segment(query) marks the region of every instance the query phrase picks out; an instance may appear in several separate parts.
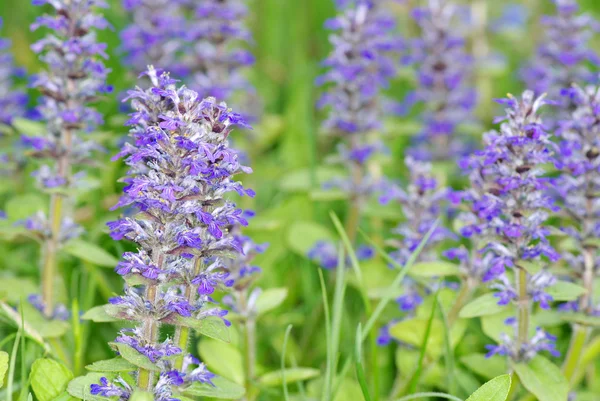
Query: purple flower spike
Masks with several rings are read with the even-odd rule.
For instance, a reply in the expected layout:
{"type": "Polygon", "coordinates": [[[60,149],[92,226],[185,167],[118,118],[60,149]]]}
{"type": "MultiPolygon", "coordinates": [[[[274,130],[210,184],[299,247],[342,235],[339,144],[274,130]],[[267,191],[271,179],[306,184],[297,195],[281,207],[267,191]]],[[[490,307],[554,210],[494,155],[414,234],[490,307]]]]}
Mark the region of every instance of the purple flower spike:
{"type": "MultiPolygon", "coordinates": [[[[10,124],[15,117],[20,117],[25,115],[28,98],[24,92],[15,89],[14,77],[19,75],[19,71],[14,64],[14,60],[10,50],[11,45],[10,41],[0,37],[0,123],[5,124],[10,124]]],[[[0,17],[0,30],[3,26],[3,21],[0,17]]]]}
{"type": "MultiPolygon", "coordinates": [[[[590,42],[595,32],[600,31],[600,23],[589,14],[579,14],[579,6],[577,0],[553,0],[556,7],[556,14],[549,16],[543,16],[541,21],[545,28],[545,36],[538,48],[535,56],[521,72],[521,77],[528,87],[534,90],[537,95],[547,93],[554,100],[558,102],[563,113],[558,113],[558,115],[568,114],[572,104],[568,96],[560,96],[568,93],[573,84],[580,84],[597,83],[597,68],[590,68],[590,64],[596,66],[600,65],[600,59],[595,51],[591,47],[590,42]]],[[[546,123],[556,123],[556,117],[549,116],[546,123]]]]}
{"type": "Polygon", "coordinates": [[[254,64],[254,56],[244,48],[253,43],[251,33],[245,24],[248,12],[247,7],[244,0],[207,0],[197,2],[193,11],[194,15],[189,21],[186,37],[191,44],[191,50],[190,55],[186,60],[191,73],[190,86],[198,91],[201,97],[211,96],[221,100],[236,103],[237,99],[241,100],[245,111],[252,113],[251,99],[256,97],[254,89],[245,77],[245,68],[254,64]]]}
{"type": "MultiPolygon", "coordinates": [[[[484,135],[484,149],[476,152],[462,162],[469,172],[471,187],[461,195],[470,210],[458,216],[470,233],[477,233],[476,246],[482,256],[480,273],[483,282],[489,282],[500,305],[516,304],[523,306],[523,302],[536,303],[543,309],[548,309],[553,299],[545,290],[556,283],[556,279],[545,269],[533,274],[526,270],[525,262],[542,264],[546,261],[555,262],[559,256],[548,241],[550,230],[545,224],[550,212],[556,210],[553,200],[548,194],[550,183],[542,166],[554,162],[553,155],[557,148],[546,131],[539,116],[539,110],[546,102],[543,96],[536,98],[532,91],[526,91],[521,98],[509,97],[498,102],[507,106],[499,131],[491,131],[484,135]],[[527,293],[526,298],[522,298],[523,291],[527,293]]],[[[537,335],[532,340],[516,339],[506,335],[502,345],[489,346],[490,354],[506,355],[516,360],[528,360],[541,350],[554,352],[548,342],[537,335]]],[[[520,325],[527,323],[514,318],[511,323],[520,325]]]]}
{"type": "Polygon", "coordinates": [[[416,159],[433,160],[447,160],[466,153],[468,149],[467,141],[460,136],[460,124],[472,121],[473,110],[476,104],[476,93],[469,83],[473,65],[472,57],[466,51],[464,34],[458,30],[457,7],[451,0],[429,0],[427,7],[413,9],[413,17],[421,29],[421,37],[411,41],[409,55],[405,57],[404,63],[414,65],[418,72],[417,77],[418,87],[406,97],[403,109],[409,110],[414,104],[422,104],[426,108],[422,115],[423,129],[416,138],[414,145],[409,151],[416,159]]]}

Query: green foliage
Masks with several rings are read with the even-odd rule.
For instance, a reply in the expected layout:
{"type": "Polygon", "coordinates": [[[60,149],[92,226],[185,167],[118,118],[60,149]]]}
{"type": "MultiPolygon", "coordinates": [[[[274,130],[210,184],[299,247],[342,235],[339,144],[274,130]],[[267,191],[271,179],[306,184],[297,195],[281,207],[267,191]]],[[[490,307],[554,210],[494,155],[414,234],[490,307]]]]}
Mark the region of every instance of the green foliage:
{"type": "Polygon", "coordinates": [[[117,357],[107,360],[103,360],[95,362],[85,367],[88,370],[94,372],[129,372],[133,371],[137,369],[137,365],[130,362],[122,357],[117,357]]]}
{"type": "Polygon", "coordinates": [[[160,372],[160,368],[155,365],[149,358],[141,354],[136,350],[128,345],[123,343],[117,343],[115,342],[110,345],[115,348],[124,359],[134,365],[141,368],[152,371],[160,372]]]}
{"type": "Polygon", "coordinates": [[[9,363],[9,354],[3,351],[0,351],[0,388],[2,388],[4,384],[4,379],[8,369],[9,363]]]}
{"type": "Polygon", "coordinates": [[[229,329],[221,318],[210,316],[199,320],[194,318],[178,317],[176,324],[192,328],[202,335],[225,342],[230,342],[231,340],[229,329]]]}
{"type": "Polygon", "coordinates": [[[488,315],[493,315],[503,311],[506,309],[506,306],[498,305],[498,298],[491,293],[480,296],[463,307],[458,315],[462,318],[470,318],[488,315]]]}
{"type": "Polygon", "coordinates": [[[297,221],[289,229],[287,235],[287,241],[291,250],[302,256],[306,256],[307,252],[314,246],[317,241],[334,241],[334,238],[330,231],[325,227],[317,223],[308,221],[297,221]]]}
{"type": "Polygon", "coordinates": [[[456,276],[460,273],[457,265],[448,262],[442,261],[437,261],[433,262],[423,262],[417,263],[412,267],[411,272],[411,276],[420,277],[430,278],[444,276],[456,276]]]}
{"type": "Polygon", "coordinates": [[[110,400],[109,398],[93,395],[90,392],[90,386],[93,384],[98,384],[103,376],[104,377],[111,378],[111,376],[104,373],[97,373],[89,373],[84,376],[75,378],[69,382],[67,388],[67,392],[72,396],[78,399],[89,401],[106,401],[110,400]]]}
{"type": "Polygon", "coordinates": [[[506,401],[511,387],[511,380],[510,375],[503,375],[495,378],[486,383],[471,395],[466,401],[506,401]]]}
{"type": "Polygon", "coordinates": [[[256,304],[256,308],[258,316],[262,315],[277,308],[284,302],[288,295],[288,288],[271,288],[265,290],[261,293],[257,299],[256,304]]]}
{"type": "Polygon", "coordinates": [[[557,366],[549,360],[539,355],[527,362],[517,363],[513,365],[515,371],[524,387],[541,401],[563,401],[567,400],[569,389],[569,385],[563,374],[557,366]]]}
{"type": "Polygon", "coordinates": [[[269,387],[282,386],[284,377],[287,383],[295,383],[295,382],[308,380],[316,377],[320,375],[320,370],[312,368],[298,367],[286,368],[285,371],[279,370],[263,374],[258,379],[259,384],[269,387]]]}
{"type": "Polygon", "coordinates": [[[240,385],[244,384],[245,378],[243,358],[238,348],[234,345],[210,339],[204,339],[199,343],[198,350],[200,356],[203,362],[215,373],[240,385]]]}
{"type": "Polygon", "coordinates": [[[36,397],[40,401],[50,401],[60,396],[66,390],[69,383],[73,378],[73,373],[66,367],[60,363],[51,359],[43,358],[35,361],[32,366],[30,376],[30,380],[31,386],[36,397]]]}
{"type": "Polygon", "coordinates": [[[214,387],[209,384],[195,382],[181,393],[186,396],[197,397],[202,397],[222,399],[231,399],[235,400],[243,397],[245,393],[245,388],[222,377],[213,378],[214,387]]]}
{"type": "Polygon", "coordinates": [[[100,247],[92,243],[79,239],[72,239],[62,248],[65,252],[80,259],[95,265],[114,268],[118,262],[118,259],[100,247]]]}

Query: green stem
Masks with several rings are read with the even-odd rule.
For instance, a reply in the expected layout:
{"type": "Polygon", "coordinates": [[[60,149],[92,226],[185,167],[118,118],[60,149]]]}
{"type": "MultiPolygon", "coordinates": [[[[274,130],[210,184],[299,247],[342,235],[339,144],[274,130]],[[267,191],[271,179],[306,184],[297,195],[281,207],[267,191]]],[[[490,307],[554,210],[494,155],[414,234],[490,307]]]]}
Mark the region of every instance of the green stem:
{"type": "Polygon", "coordinates": [[[459,315],[460,311],[466,303],[470,296],[473,286],[471,281],[468,277],[465,281],[462,282],[461,288],[453,305],[451,309],[448,313],[447,319],[449,328],[451,328],[455,322],[459,315]]]}
{"type": "Polygon", "coordinates": [[[248,400],[253,400],[252,391],[252,384],[255,376],[256,356],[256,323],[253,317],[250,316],[245,319],[245,351],[246,356],[245,360],[246,364],[246,392],[248,400]]]}
{"type": "MultiPolygon", "coordinates": [[[[159,329],[159,322],[153,319],[148,319],[142,323],[142,335],[145,341],[149,344],[154,344],[158,341],[159,329]]],[[[152,391],[154,384],[154,372],[143,368],[139,368],[138,375],[138,387],[145,391],[152,391]]],[[[157,285],[153,284],[147,286],[145,295],[145,299],[151,304],[154,305],[157,297],[158,289],[157,285]]],[[[162,267],[162,262],[157,265],[162,267]]]]}
{"type": "Polygon", "coordinates": [[[54,279],[56,275],[57,265],[57,255],[59,244],[61,226],[63,210],[63,203],[64,199],[62,195],[55,193],[51,195],[50,208],[51,234],[45,245],[43,260],[42,277],[42,296],[44,307],[44,315],[49,318],[53,315],[55,302],[54,295],[54,279]]]}
{"type": "MultiPolygon", "coordinates": [[[[179,355],[175,361],[175,369],[182,370],[184,358],[187,353],[186,351],[188,348],[191,335],[191,329],[187,326],[176,326],[174,337],[174,343],[183,351],[180,356],[179,355]]],[[[195,287],[191,283],[187,283],[185,290],[185,296],[188,302],[192,303],[196,297],[195,292],[195,287]]],[[[194,263],[194,271],[193,275],[194,277],[199,274],[202,268],[203,264],[201,257],[197,257],[194,263]]]]}
{"type": "Polygon", "coordinates": [[[527,289],[527,274],[526,270],[520,267],[518,271],[518,293],[519,297],[518,302],[518,341],[517,348],[521,353],[522,345],[527,343],[529,336],[530,304],[527,289]]]}
{"type": "Polygon", "coordinates": [[[563,371],[568,381],[572,384],[574,377],[579,365],[584,348],[588,338],[589,330],[588,328],[576,324],[573,328],[573,333],[570,345],[563,367],[563,371]]]}

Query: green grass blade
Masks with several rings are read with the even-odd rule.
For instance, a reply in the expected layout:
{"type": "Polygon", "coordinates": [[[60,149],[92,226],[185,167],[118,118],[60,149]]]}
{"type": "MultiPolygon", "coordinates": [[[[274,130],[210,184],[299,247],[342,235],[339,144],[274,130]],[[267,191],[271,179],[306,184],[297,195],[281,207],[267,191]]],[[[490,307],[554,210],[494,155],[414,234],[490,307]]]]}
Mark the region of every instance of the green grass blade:
{"type": "Polygon", "coordinates": [[[330,216],[338,233],[340,236],[345,247],[351,262],[352,267],[358,280],[361,284],[363,280],[359,262],[357,258],[350,240],[341,222],[335,213],[331,210],[330,216]]]}
{"type": "Polygon", "coordinates": [[[329,309],[327,291],[324,279],[322,270],[320,268],[318,271],[319,275],[322,293],[324,313],[325,317],[326,342],[328,358],[327,356],[325,378],[323,387],[322,400],[327,401],[331,399],[331,394],[332,372],[333,366],[331,366],[331,358],[329,358],[329,354],[331,353],[331,332],[330,313],[329,309]]]}
{"type": "Polygon", "coordinates": [[[439,298],[436,298],[436,302],[440,311],[444,327],[444,344],[445,352],[444,357],[446,368],[447,380],[449,392],[452,394],[456,394],[456,381],[454,375],[455,369],[454,352],[451,341],[450,334],[450,325],[447,318],[446,314],[440,302],[439,298]]]}
{"type": "Polygon", "coordinates": [[[362,365],[362,343],[361,339],[362,335],[362,327],[360,323],[358,324],[356,335],[356,346],[355,350],[356,370],[357,378],[363,394],[365,401],[371,401],[371,397],[369,391],[363,366],[362,365]]]}
{"type": "Polygon", "coordinates": [[[455,396],[449,394],[436,392],[421,392],[423,393],[418,393],[410,395],[397,399],[396,401],[406,401],[423,398],[429,398],[434,397],[447,399],[453,401],[463,401],[463,400],[455,396]]]}
{"type": "Polygon", "coordinates": [[[392,298],[393,289],[397,288],[401,283],[427,243],[438,225],[439,221],[436,221],[427,233],[417,248],[410,256],[405,266],[401,266],[378,245],[368,237],[361,231],[362,234],[370,245],[374,247],[377,252],[387,261],[400,270],[390,287],[390,291],[387,291],[376,307],[373,313],[366,323],[362,336],[362,340],[364,341],[374,326],[380,315],[392,298]]]}
{"type": "Polygon", "coordinates": [[[282,350],[281,361],[282,386],[283,387],[284,399],[285,401],[289,401],[289,394],[288,387],[286,379],[285,366],[286,365],[285,360],[288,340],[292,329],[292,325],[288,325],[285,333],[282,350]]]}
{"type": "Polygon", "coordinates": [[[419,357],[416,370],[411,379],[409,383],[408,390],[409,393],[415,393],[420,377],[422,373],[423,363],[425,356],[426,350],[431,332],[431,330],[437,309],[438,303],[438,298],[440,286],[434,295],[434,301],[432,306],[425,333],[422,345],[421,345],[419,357]]]}

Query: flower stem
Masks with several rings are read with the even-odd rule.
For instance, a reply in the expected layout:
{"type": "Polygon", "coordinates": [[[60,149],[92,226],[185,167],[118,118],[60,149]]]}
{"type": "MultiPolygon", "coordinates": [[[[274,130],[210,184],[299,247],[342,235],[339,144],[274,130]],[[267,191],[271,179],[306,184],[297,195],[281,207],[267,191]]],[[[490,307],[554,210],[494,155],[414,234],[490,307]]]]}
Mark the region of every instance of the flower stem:
{"type": "Polygon", "coordinates": [[[571,341],[563,367],[563,371],[568,381],[572,384],[575,373],[579,365],[582,353],[588,338],[589,331],[588,328],[575,324],[573,328],[573,332],[571,341]]]}
{"type": "Polygon", "coordinates": [[[462,283],[461,288],[453,305],[451,309],[448,314],[448,326],[451,327],[455,322],[461,310],[469,298],[473,287],[470,279],[468,278],[462,283]]]}
{"type": "Polygon", "coordinates": [[[49,318],[53,315],[55,302],[54,295],[54,279],[56,275],[57,265],[57,259],[63,210],[63,203],[64,199],[62,195],[58,194],[52,194],[51,198],[50,207],[51,234],[45,245],[43,260],[42,279],[42,296],[44,308],[44,315],[49,318]]]}
{"type": "MultiPolygon", "coordinates": [[[[158,341],[160,326],[158,321],[150,317],[142,323],[142,337],[147,344],[156,344],[158,341]]],[[[138,387],[143,390],[148,391],[152,391],[154,384],[154,372],[143,368],[140,368],[138,372],[138,387]]],[[[158,288],[157,284],[151,284],[146,287],[144,299],[151,304],[149,305],[155,305],[158,292],[158,288]]],[[[156,260],[156,265],[161,269],[164,259],[164,255],[155,249],[154,253],[156,260]]]]}
{"type": "Polygon", "coordinates": [[[517,372],[512,372],[511,375],[511,386],[509,392],[509,393],[506,399],[507,401],[511,401],[516,395],[520,386],[520,381],[519,376],[515,373],[517,372]]]}
{"type": "Polygon", "coordinates": [[[246,393],[249,400],[253,399],[251,394],[252,386],[253,379],[254,381],[256,361],[256,322],[253,317],[248,317],[245,322],[245,340],[246,362],[246,393]]]}
{"type": "Polygon", "coordinates": [[[520,354],[523,346],[528,340],[529,336],[530,304],[527,291],[527,274],[526,270],[519,266],[518,273],[518,341],[517,345],[518,353],[520,354]]]}
{"type": "MultiPolygon", "coordinates": [[[[184,326],[176,326],[174,337],[174,342],[182,351],[181,355],[176,358],[175,365],[176,369],[181,371],[191,335],[191,328],[184,326]]],[[[189,282],[185,289],[185,293],[184,294],[187,300],[191,304],[195,300],[195,287],[189,282]]],[[[194,271],[193,276],[198,275],[202,269],[203,262],[201,257],[196,257],[194,264],[194,271]]]]}

